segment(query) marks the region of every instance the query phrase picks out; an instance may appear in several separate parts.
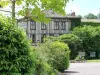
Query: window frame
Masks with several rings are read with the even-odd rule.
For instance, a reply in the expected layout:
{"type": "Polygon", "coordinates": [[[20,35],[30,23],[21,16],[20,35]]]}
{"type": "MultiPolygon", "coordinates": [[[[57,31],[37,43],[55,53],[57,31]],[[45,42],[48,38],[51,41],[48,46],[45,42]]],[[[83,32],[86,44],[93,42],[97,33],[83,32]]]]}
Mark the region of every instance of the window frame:
{"type": "Polygon", "coordinates": [[[54,28],[55,30],[59,30],[59,21],[55,21],[54,24],[54,28]]]}
{"type": "Polygon", "coordinates": [[[47,29],[47,25],[43,22],[41,22],[41,30],[46,30],[47,29]]]}
{"type": "Polygon", "coordinates": [[[66,23],[67,22],[63,21],[61,23],[61,30],[66,30],[66,23]]]}
{"type": "Polygon", "coordinates": [[[30,30],[36,30],[36,22],[34,21],[30,21],[30,30]],[[31,26],[33,25],[34,27],[31,26]],[[34,22],[35,23],[33,23],[33,22],[34,22]]]}

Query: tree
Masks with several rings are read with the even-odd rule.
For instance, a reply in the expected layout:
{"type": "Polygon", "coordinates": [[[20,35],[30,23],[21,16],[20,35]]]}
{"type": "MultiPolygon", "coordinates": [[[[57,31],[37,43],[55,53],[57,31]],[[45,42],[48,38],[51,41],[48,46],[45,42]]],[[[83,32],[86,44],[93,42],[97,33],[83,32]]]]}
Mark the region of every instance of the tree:
{"type": "Polygon", "coordinates": [[[80,16],[79,14],[78,17],[82,18],[81,14],[80,16]]]}
{"type": "Polygon", "coordinates": [[[1,6],[9,6],[7,5],[12,4],[12,19],[15,19],[15,3],[18,5],[23,5],[23,9],[18,13],[23,16],[30,17],[35,20],[44,21],[48,20],[46,19],[45,18],[45,14],[41,11],[45,10],[49,10],[52,9],[53,11],[58,13],[65,14],[65,11],[64,11],[66,4],[69,0],[58,0],[60,1],[56,0],[1,0],[0,3],[1,6]],[[29,15],[30,12],[31,15],[29,15]]]}
{"type": "Polygon", "coordinates": [[[97,16],[98,19],[100,19],[100,13],[98,13],[97,16]]]}
{"type": "Polygon", "coordinates": [[[84,16],[86,19],[97,19],[97,16],[93,15],[95,14],[89,13],[88,15],[84,16]]]}
{"type": "Polygon", "coordinates": [[[72,33],[78,36],[82,41],[81,46],[82,44],[83,49],[86,53],[86,57],[89,57],[89,53],[93,51],[94,51],[98,54],[96,54],[96,58],[99,58],[100,46],[100,26],[96,27],[90,26],[84,26],[82,27],[78,27],[74,28],[72,33]]]}

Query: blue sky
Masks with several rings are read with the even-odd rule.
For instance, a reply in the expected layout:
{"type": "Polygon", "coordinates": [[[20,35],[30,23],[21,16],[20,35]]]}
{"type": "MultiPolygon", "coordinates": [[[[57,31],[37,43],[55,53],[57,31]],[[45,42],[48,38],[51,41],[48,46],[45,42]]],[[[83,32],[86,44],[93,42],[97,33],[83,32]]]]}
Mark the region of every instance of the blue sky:
{"type": "Polygon", "coordinates": [[[89,14],[87,13],[92,13],[96,15],[100,12],[100,0],[73,0],[75,1],[71,1],[67,4],[66,9],[66,13],[68,13],[72,10],[76,12],[76,15],[82,15],[83,16],[89,14]]]}

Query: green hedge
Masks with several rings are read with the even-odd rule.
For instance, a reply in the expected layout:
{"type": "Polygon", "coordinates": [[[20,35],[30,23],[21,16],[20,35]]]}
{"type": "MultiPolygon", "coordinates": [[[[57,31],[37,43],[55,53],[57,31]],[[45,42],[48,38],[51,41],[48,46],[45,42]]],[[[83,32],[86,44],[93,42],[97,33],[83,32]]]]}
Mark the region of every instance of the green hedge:
{"type": "Polygon", "coordinates": [[[82,50],[86,52],[86,58],[90,58],[90,52],[96,52],[97,53],[95,58],[99,58],[99,55],[98,55],[100,51],[100,26],[96,27],[90,26],[85,26],[81,27],[78,27],[74,28],[74,29],[72,33],[76,35],[81,39],[83,40],[81,41],[83,41],[81,45],[82,45],[83,49],[82,50]]]}
{"type": "Polygon", "coordinates": [[[68,44],[69,47],[71,52],[70,53],[70,59],[75,59],[78,53],[78,51],[82,50],[82,45],[81,47],[82,40],[77,36],[73,34],[64,34],[58,37],[54,37],[52,36],[45,38],[45,41],[49,40],[50,41],[58,41],[62,42],[66,44],[68,44]]]}
{"type": "Polygon", "coordinates": [[[51,55],[50,56],[52,59],[48,61],[52,63],[49,63],[56,69],[60,72],[64,72],[64,70],[67,70],[69,66],[69,55],[70,51],[68,45],[64,43],[56,41],[52,43],[50,47],[51,51],[50,49],[50,53],[51,55]]]}
{"type": "Polygon", "coordinates": [[[0,75],[26,75],[24,74],[32,75],[30,74],[34,73],[35,69],[35,58],[34,53],[33,55],[34,57],[31,57],[32,52],[30,51],[32,50],[31,47],[31,46],[24,32],[20,29],[15,26],[17,25],[13,25],[11,19],[5,18],[5,17],[0,15],[0,75]]]}
{"type": "Polygon", "coordinates": [[[50,51],[49,46],[48,48],[49,43],[46,44],[46,43],[42,44],[41,44],[37,47],[35,47],[35,50],[37,54],[36,57],[37,57],[36,60],[36,64],[35,75],[57,75],[58,71],[54,70],[53,66],[52,68],[51,66],[48,62],[49,58],[50,59],[49,55],[50,51]]]}
{"type": "Polygon", "coordinates": [[[88,26],[92,26],[97,27],[95,26],[100,26],[100,23],[90,22],[81,22],[81,26],[87,25],[88,26]]]}
{"type": "Polygon", "coordinates": [[[38,66],[40,67],[37,67],[37,71],[36,75],[57,75],[58,72],[62,72],[68,68],[69,64],[69,54],[70,52],[68,47],[67,44],[66,44],[59,42],[52,42],[48,41],[46,42],[39,45],[41,46],[37,47],[36,46],[36,51],[38,51],[38,53],[40,56],[38,58],[38,66]]]}
{"type": "Polygon", "coordinates": [[[82,41],[79,37],[73,34],[64,34],[60,36],[59,37],[59,41],[63,42],[67,44],[68,44],[69,47],[71,51],[70,55],[70,59],[75,59],[78,54],[79,51],[82,50],[82,44],[81,46],[82,41]]]}

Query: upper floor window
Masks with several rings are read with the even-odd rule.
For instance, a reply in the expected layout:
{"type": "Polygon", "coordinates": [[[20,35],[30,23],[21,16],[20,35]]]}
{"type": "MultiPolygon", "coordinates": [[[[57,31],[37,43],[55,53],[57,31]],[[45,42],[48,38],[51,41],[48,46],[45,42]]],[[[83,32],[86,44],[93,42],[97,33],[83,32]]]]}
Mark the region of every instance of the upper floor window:
{"type": "Polygon", "coordinates": [[[41,22],[41,30],[46,30],[46,24],[43,22],[41,22]]]}
{"type": "Polygon", "coordinates": [[[30,29],[32,30],[36,30],[36,22],[32,21],[30,21],[30,29]]]}
{"type": "Polygon", "coordinates": [[[54,24],[54,28],[55,30],[59,30],[59,21],[55,21],[54,24]]]}
{"type": "Polygon", "coordinates": [[[61,30],[65,30],[66,28],[66,22],[62,21],[64,22],[61,22],[61,30]]]}

